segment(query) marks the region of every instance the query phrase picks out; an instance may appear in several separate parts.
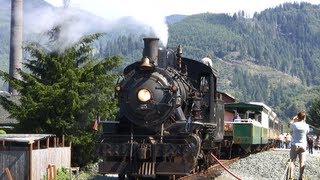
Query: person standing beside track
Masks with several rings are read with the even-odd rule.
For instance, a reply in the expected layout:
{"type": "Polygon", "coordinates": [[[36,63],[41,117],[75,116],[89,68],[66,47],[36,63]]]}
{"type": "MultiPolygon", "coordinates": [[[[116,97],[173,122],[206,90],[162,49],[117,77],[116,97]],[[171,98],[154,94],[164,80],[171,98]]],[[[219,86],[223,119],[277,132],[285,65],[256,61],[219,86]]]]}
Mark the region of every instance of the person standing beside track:
{"type": "Polygon", "coordinates": [[[292,131],[292,138],[290,154],[290,159],[291,161],[290,166],[291,170],[290,179],[293,179],[294,169],[294,163],[297,157],[298,156],[299,156],[300,168],[300,173],[299,180],[302,180],[303,174],[305,167],[306,152],[307,144],[307,134],[309,131],[309,126],[305,121],[306,116],[305,112],[299,112],[290,120],[289,124],[290,128],[292,131]],[[296,122],[294,121],[297,120],[296,122]]]}
{"type": "Polygon", "coordinates": [[[313,154],[313,149],[314,145],[313,138],[312,136],[309,136],[307,140],[308,146],[309,154],[313,154]]]}
{"type": "Polygon", "coordinates": [[[292,137],[290,133],[287,133],[286,136],[285,140],[286,138],[286,148],[289,149],[291,148],[291,143],[292,137]]]}
{"type": "Polygon", "coordinates": [[[285,137],[283,133],[282,132],[279,136],[280,145],[279,149],[280,147],[281,149],[284,148],[285,141],[285,137]]]}

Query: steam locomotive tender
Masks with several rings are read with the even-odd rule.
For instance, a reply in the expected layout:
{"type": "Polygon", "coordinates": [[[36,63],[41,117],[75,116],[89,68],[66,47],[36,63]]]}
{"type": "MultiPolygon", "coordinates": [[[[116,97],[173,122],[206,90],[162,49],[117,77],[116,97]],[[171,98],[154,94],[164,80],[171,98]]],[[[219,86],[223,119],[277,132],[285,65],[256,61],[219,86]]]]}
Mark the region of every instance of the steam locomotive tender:
{"type": "Polygon", "coordinates": [[[175,52],[169,49],[159,48],[158,38],[144,38],[143,58],[125,68],[123,79],[116,85],[115,89],[120,109],[116,120],[102,122],[103,133],[99,147],[99,154],[103,161],[99,165],[99,172],[103,174],[118,174],[120,179],[126,177],[147,177],[155,178],[187,175],[193,171],[198,171],[207,168],[213,163],[209,153],[220,154],[220,143],[223,139],[224,133],[223,129],[224,123],[224,104],[217,94],[217,74],[214,69],[198,61],[182,57],[182,49],[180,44],[175,52]]]}

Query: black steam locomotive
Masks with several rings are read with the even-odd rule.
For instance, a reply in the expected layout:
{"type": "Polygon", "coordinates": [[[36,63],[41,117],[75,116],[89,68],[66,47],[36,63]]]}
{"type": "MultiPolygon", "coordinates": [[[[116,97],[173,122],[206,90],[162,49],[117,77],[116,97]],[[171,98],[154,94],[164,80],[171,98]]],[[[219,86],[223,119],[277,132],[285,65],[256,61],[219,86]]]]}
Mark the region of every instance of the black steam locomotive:
{"type": "Polygon", "coordinates": [[[224,115],[224,104],[217,92],[217,74],[214,69],[198,61],[182,57],[182,49],[180,44],[176,51],[158,47],[159,38],[144,38],[143,58],[125,68],[123,74],[123,79],[117,84],[115,88],[120,110],[115,121],[106,121],[102,123],[103,133],[99,147],[99,154],[103,161],[99,165],[99,172],[103,174],[118,174],[120,179],[124,179],[125,175],[132,178],[141,177],[147,177],[151,178],[181,176],[207,168],[212,163],[211,152],[219,156],[220,148],[220,143],[223,139],[224,115]]]}

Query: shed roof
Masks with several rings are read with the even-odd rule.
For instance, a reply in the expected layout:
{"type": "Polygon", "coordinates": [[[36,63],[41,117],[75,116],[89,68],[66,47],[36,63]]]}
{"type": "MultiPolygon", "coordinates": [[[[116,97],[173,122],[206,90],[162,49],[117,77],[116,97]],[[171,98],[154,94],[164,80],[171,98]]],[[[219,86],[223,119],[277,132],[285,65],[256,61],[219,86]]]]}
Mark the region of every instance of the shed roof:
{"type": "Polygon", "coordinates": [[[31,144],[35,142],[34,141],[45,139],[50,137],[54,137],[56,135],[52,134],[0,134],[0,141],[15,142],[23,142],[31,144]]]}

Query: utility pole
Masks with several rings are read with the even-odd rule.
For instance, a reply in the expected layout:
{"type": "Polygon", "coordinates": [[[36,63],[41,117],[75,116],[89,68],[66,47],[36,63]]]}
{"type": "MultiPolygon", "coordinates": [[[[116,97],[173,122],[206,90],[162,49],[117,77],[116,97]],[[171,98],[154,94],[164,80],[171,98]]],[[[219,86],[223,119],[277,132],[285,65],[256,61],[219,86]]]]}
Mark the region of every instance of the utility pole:
{"type": "MultiPolygon", "coordinates": [[[[21,80],[21,77],[18,71],[22,66],[22,45],[23,25],[23,0],[11,0],[11,20],[10,41],[10,63],[9,72],[10,76],[16,79],[21,80]]],[[[14,89],[10,83],[9,85],[9,92],[13,95],[18,95],[18,91],[14,89]]]]}

